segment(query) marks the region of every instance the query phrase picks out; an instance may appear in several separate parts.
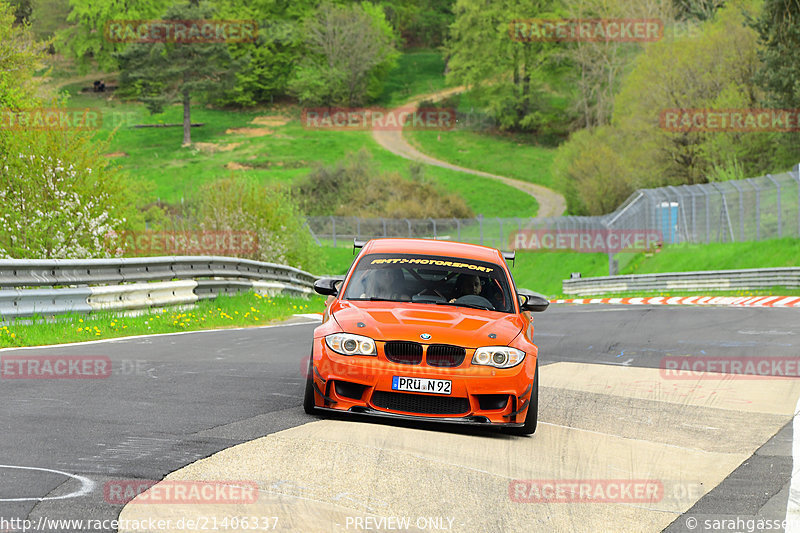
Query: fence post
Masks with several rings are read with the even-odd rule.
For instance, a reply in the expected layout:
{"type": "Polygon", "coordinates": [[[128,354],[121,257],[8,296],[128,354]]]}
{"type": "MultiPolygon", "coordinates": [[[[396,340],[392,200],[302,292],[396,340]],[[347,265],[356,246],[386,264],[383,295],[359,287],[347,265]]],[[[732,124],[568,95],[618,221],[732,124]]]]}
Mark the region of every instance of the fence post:
{"type": "Polygon", "coordinates": [[[710,243],[710,204],[709,193],[704,186],[702,190],[705,197],[705,203],[706,233],[706,244],[710,243]]]}
{"type": "Polygon", "coordinates": [[[460,241],[461,241],[461,227],[460,220],[457,218],[452,219],[456,222],[457,230],[457,240],[460,241]]]}
{"type": "Polygon", "coordinates": [[[501,248],[503,244],[504,237],[503,232],[503,221],[501,218],[497,217],[499,224],[500,238],[500,242],[501,246],[497,246],[497,248],[501,248]]]}
{"type": "Polygon", "coordinates": [[[335,248],[337,244],[336,233],[336,221],[334,216],[331,216],[330,218],[332,222],[332,227],[333,247],[335,248]]]}
{"type": "Polygon", "coordinates": [[[756,192],[756,241],[760,241],[760,190],[758,186],[753,182],[752,178],[745,179],[756,192]]]}
{"type": "Polygon", "coordinates": [[[408,220],[410,219],[404,219],[406,222],[408,226],[408,234],[409,238],[412,238],[412,226],[410,221],[408,220]]]}
{"type": "Polygon", "coordinates": [[[480,244],[483,245],[484,243],[483,222],[483,215],[479,214],[477,218],[478,218],[480,234],[480,244]]]}
{"type": "Polygon", "coordinates": [[[798,183],[798,236],[800,239],[800,164],[798,164],[795,168],[795,175],[797,179],[798,183]]]}
{"type": "Polygon", "coordinates": [[[740,242],[745,240],[744,233],[744,221],[743,198],[743,192],[741,188],[736,184],[736,180],[731,180],[730,183],[737,190],[739,197],[739,211],[740,233],[739,240],[740,242]]]}
{"type": "Polygon", "coordinates": [[[359,217],[356,218],[357,230],[357,234],[359,241],[361,237],[360,234],[361,218],[359,217]]]}
{"type": "Polygon", "coordinates": [[[387,236],[387,228],[386,219],[384,218],[382,218],[383,236],[385,239],[387,236]]]}
{"type": "Polygon", "coordinates": [[[435,241],[437,238],[437,229],[436,222],[433,218],[429,218],[429,219],[432,223],[433,229],[433,237],[435,241]]]}
{"type": "Polygon", "coordinates": [[[782,225],[781,202],[781,188],[780,183],[773,178],[771,174],[767,174],[766,177],[772,181],[775,185],[777,189],[777,214],[778,238],[782,238],[782,225]]]}

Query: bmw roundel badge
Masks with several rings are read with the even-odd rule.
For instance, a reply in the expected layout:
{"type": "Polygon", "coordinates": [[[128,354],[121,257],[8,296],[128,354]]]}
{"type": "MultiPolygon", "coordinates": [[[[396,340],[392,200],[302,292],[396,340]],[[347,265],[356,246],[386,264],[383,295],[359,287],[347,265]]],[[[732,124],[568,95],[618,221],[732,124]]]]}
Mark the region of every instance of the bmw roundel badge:
{"type": "Polygon", "coordinates": [[[420,335],[420,338],[424,340],[429,340],[431,339],[431,335],[427,333],[424,333],[420,335]]]}

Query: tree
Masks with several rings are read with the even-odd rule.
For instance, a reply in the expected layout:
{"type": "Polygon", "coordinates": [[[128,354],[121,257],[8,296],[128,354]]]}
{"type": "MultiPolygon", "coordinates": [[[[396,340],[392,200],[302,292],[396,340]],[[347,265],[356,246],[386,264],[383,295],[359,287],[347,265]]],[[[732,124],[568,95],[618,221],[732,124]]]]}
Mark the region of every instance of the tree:
{"type": "Polygon", "coordinates": [[[368,2],[338,6],[326,1],[305,21],[304,28],[306,55],[290,83],[290,89],[302,102],[313,105],[329,105],[342,104],[350,106],[361,105],[380,94],[383,81],[395,63],[398,55],[395,45],[396,37],[381,8],[368,2]]]}
{"type": "MultiPolygon", "coordinates": [[[[240,65],[233,61],[224,43],[206,42],[159,42],[130,44],[122,53],[117,55],[121,69],[121,86],[139,97],[152,114],[162,112],[165,106],[179,102],[183,104],[183,146],[191,146],[191,99],[201,97],[209,98],[233,85],[236,68],[240,65]]],[[[192,20],[207,20],[212,18],[213,12],[208,4],[194,4],[170,7],[163,20],[187,21],[192,20]]]]}
{"type": "Polygon", "coordinates": [[[302,21],[313,12],[317,4],[317,0],[294,0],[290,2],[278,0],[217,0],[215,4],[217,17],[222,19],[255,20],[259,28],[257,41],[253,43],[232,43],[227,45],[232,57],[237,60],[246,59],[241,69],[236,72],[236,81],[231,90],[225,92],[218,101],[222,105],[232,104],[242,106],[252,106],[262,102],[271,102],[274,98],[286,95],[288,91],[288,85],[293,73],[303,56],[303,28],[302,21]]]}
{"type": "Polygon", "coordinates": [[[32,0],[10,0],[10,4],[14,8],[15,24],[29,24],[31,21],[34,6],[32,0]]]}
{"type": "Polygon", "coordinates": [[[677,17],[682,20],[694,19],[701,20],[707,20],[713,17],[716,11],[725,4],[725,0],[672,0],[677,13],[677,17]]]}
{"type": "Polygon", "coordinates": [[[770,103],[778,107],[793,108],[800,108],[800,34],[800,0],[766,0],[761,16],[754,24],[762,44],[759,55],[763,63],[757,74],[757,81],[768,93],[770,103]]]}
{"type": "Polygon", "coordinates": [[[17,110],[32,106],[36,102],[37,86],[34,79],[35,72],[43,66],[44,48],[44,43],[36,42],[28,26],[24,24],[16,25],[14,11],[8,3],[0,0],[0,109],[8,109],[17,110]]]}
{"type": "Polygon", "coordinates": [[[115,55],[125,49],[126,44],[108,38],[106,30],[109,23],[121,20],[144,20],[159,18],[176,0],[110,0],[97,1],[93,0],[69,0],[71,10],[67,20],[74,24],[56,33],[56,49],[72,57],[83,70],[87,70],[94,61],[102,71],[115,71],[119,67],[115,55]]]}
{"type": "Polygon", "coordinates": [[[102,154],[105,144],[96,142],[89,134],[53,129],[17,131],[6,140],[5,149],[0,152],[0,258],[85,258],[109,255],[107,234],[119,232],[129,227],[138,216],[133,201],[137,197],[136,190],[102,154]]]}
{"type": "MultiPolygon", "coordinates": [[[[557,55],[573,66],[571,80],[577,90],[573,105],[580,118],[578,122],[578,126],[590,128],[608,124],[612,117],[615,94],[619,89],[619,82],[625,69],[641,48],[641,44],[614,40],[600,41],[579,41],[572,43],[565,43],[557,55]]],[[[567,18],[583,20],[616,18],[655,19],[668,22],[671,17],[671,10],[668,4],[662,0],[631,2],[627,0],[564,0],[564,12],[567,18]]]]}
{"type": "Polygon", "coordinates": [[[613,115],[609,125],[579,132],[559,148],[553,169],[569,202],[570,211],[575,214],[600,214],[616,207],[633,190],[638,188],[700,183],[735,175],[759,175],[778,167],[776,141],[782,134],[727,131],[677,131],[661,124],[662,111],[703,109],[718,110],[756,108],[762,96],[753,79],[760,65],[757,54],[757,35],[747,24],[747,11],[753,12],[756,0],[740,0],[720,9],[712,20],[702,22],[697,37],[669,38],[647,45],[644,51],[634,59],[615,97],[613,115]]]}
{"type": "Polygon", "coordinates": [[[307,270],[317,271],[321,266],[319,262],[319,249],[315,244],[299,209],[284,186],[278,185],[266,186],[245,179],[225,178],[203,185],[190,201],[191,210],[196,217],[202,230],[223,231],[248,231],[257,235],[257,249],[250,258],[257,260],[288,265],[307,270]]]}
{"type": "Polygon", "coordinates": [[[474,88],[474,94],[496,120],[502,129],[517,128],[532,131],[542,128],[549,110],[546,95],[548,88],[545,81],[553,66],[553,52],[560,43],[526,42],[509,34],[509,24],[515,20],[525,20],[533,17],[544,18],[557,18],[553,12],[554,2],[547,0],[458,0],[454,8],[455,17],[447,47],[449,55],[449,77],[453,82],[474,88]]]}

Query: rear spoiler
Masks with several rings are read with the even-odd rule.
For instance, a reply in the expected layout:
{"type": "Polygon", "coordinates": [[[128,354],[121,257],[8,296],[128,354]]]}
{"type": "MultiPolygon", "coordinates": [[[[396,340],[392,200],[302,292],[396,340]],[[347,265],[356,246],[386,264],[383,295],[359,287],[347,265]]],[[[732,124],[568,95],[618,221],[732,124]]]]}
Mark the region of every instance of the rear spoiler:
{"type": "Polygon", "coordinates": [[[361,241],[354,238],[353,245],[353,255],[355,255],[357,249],[361,249],[365,246],[368,241],[361,241]]]}
{"type": "Polygon", "coordinates": [[[513,266],[515,259],[516,251],[511,251],[509,252],[502,252],[503,258],[507,261],[511,261],[513,266]]]}

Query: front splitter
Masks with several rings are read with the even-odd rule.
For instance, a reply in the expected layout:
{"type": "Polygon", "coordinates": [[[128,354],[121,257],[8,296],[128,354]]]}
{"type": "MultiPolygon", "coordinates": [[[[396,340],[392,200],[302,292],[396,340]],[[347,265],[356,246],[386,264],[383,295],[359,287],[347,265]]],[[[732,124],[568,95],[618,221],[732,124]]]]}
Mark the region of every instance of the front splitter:
{"type": "Polygon", "coordinates": [[[521,423],[493,423],[487,418],[483,416],[449,417],[432,417],[421,415],[400,414],[382,411],[370,407],[354,406],[347,410],[342,410],[316,406],[315,409],[319,411],[343,414],[354,414],[399,420],[450,424],[489,428],[513,428],[525,426],[521,423]]]}

